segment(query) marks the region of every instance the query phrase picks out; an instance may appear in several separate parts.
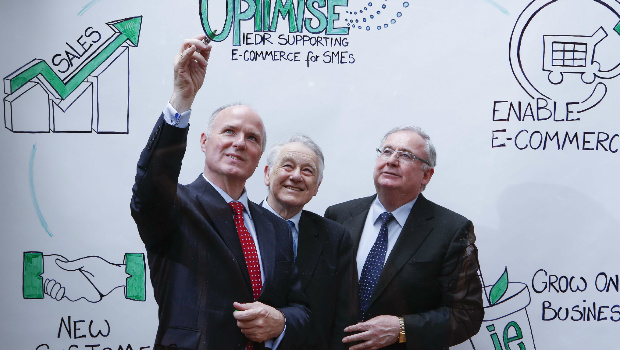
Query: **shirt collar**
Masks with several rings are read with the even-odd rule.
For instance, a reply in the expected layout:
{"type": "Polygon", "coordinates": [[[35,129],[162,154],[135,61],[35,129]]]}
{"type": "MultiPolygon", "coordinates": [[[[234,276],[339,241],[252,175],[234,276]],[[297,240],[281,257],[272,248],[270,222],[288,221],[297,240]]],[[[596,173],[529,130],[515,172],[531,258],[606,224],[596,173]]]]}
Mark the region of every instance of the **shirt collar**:
{"type": "MultiPolygon", "coordinates": [[[[394,217],[400,226],[403,227],[410,213],[412,208],[416,201],[418,197],[415,198],[415,199],[405,204],[391,212],[394,217]]],[[[381,203],[377,195],[371,206],[371,212],[373,223],[375,223],[379,218],[380,214],[387,211],[381,203]]]]}
{"type": "MultiPolygon", "coordinates": [[[[262,206],[270,211],[280,218],[284,220],[287,220],[283,218],[268,204],[267,197],[262,201],[262,206]]],[[[289,219],[288,220],[292,221],[295,225],[296,230],[299,231],[299,223],[301,215],[301,211],[289,219]]]]}
{"type": "MultiPolygon", "coordinates": [[[[224,200],[228,203],[235,201],[234,199],[223,190],[209,180],[203,173],[203,177],[208,183],[212,185],[217,192],[221,195],[224,200]]],[[[241,202],[244,206],[244,210],[251,219],[252,217],[249,211],[248,202],[247,192],[245,188],[244,187],[242,194],[239,199],[238,201],[241,202]]]]}

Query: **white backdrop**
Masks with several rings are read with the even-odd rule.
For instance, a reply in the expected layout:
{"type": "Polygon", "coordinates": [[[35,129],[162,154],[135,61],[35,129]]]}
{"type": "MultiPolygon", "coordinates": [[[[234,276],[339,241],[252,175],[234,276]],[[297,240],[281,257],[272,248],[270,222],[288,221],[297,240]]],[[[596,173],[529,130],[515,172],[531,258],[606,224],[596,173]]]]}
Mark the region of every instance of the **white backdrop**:
{"type": "MultiPolygon", "coordinates": [[[[620,231],[620,136],[620,78],[615,77],[620,59],[620,3],[613,0],[560,0],[556,1],[458,0],[351,0],[332,4],[340,17],[333,26],[350,29],[346,35],[289,33],[288,20],[280,18],[270,41],[263,45],[233,44],[233,33],[214,44],[206,81],[194,105],[188,146],[180,182],[189,183],[202,171],[204,159],[197,142],[208,114],[218,106],[238,100],[254,106],[265,119],[269,146],[296,132],[306,133],[322,147],[326,158],[325,178],[316,197],[306,207],[321,214],[328,205],[374,193],[372,174],[376,148],[386,130],[405,123],[419,125],[430,134],[438,150],[438,166],[424,196],[470,218],[475,223],[483,281],[507,292],[489,307],[480,334],[457,349],[529,349],[617,349],[620,294],[618,290],[620,231]],[[298,55],[299,61],[244,60],[274,51],[298,55]],[[316,37],[340,38],[339,45],[317,46],[316,37]],[[339,52],[343,62],[327,62],[326,52],[339,52]],[[297,34],[302,41],[285,45],[278,35],[293,40],[297,34]],[[307,56],[318,55],[316,62],[306,62],[307,56]],[[507,271],[509,280],[499,278],[507,271]]],[[[2,262],[0,349],[134,349],[151,347],[158,319],[149,278],[143,300],[131,300],[125,290],[125,253],[145,253],[128,209],[136,162],[152,128],[172,91],[172,60],[183,38],[203,33],[198,1],[78,1],[48,2],[26,0],[1,2],[0,23],[5,128],[0,130],[1,162],[0,258],[2,262]],[[43,60],[67,86],[72,76],[84,76],[66,98],[55,97],[51,78],[27,76],[19,90],[11,90],[21,72],[36,72],[26,64],[35,59],[43,60]],[[137,17],[126,29],[140,37],[120,45],[111,41],[120,36],[105,23],[137,17]],[[26,252],[39,252],[37,266],[43,267],[42,282],[35,283],[29,266],[25,273],[26,252]],[[26,297],[25,288],[39,285],[51,279],[50,294],[26,297]],[[97,260],[102,270],[98,282],[89,278],[87,260],[97,260]],[[98,62],[102,52],[112,52],[110,57],[98,62]]],[[[251,200],[261,201],[267,193],[262,180],[264,160],[246,186],[251,200]]],[[[221,33],[225,15],[225,0],[210,0],[208,17],[212,28],[221,33]]],[[[253,19],[241,22],[240,31],[256,39],[253,19]]]]}

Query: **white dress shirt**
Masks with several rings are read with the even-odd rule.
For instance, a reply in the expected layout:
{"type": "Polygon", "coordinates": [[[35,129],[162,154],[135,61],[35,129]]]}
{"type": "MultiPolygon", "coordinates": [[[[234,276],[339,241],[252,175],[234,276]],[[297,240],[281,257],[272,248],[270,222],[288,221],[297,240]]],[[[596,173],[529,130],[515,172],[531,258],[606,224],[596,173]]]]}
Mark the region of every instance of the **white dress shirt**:
{"type": "Polygon", "coordinates": [[[164,118],[167,123],[176,127],[183,128],[187,128],[189,125],[189,119],[191,115],[191,110],[186,111],[180,114],[175,110],[169,102],[165,108],[163,112],[164,118]]]}
{"type": "MultiPolygon", "coordinates": [[[[356,260],[358,272],[358,279],[361,275],[364,264],[369,253],[376,240],[380,230],[381,223],[378,219],[382,213],[387,211],[377,197],[371,204],[364,226],[360,240],[359,246],[357,252],[356,260]]],[[[417,198],[417,196],[414,200],[403,205],[392,212],[395,220],[391,220],[388,224],[388,239],[387,250],[384,263],[388,258],[397,240],[417,198]]]]}

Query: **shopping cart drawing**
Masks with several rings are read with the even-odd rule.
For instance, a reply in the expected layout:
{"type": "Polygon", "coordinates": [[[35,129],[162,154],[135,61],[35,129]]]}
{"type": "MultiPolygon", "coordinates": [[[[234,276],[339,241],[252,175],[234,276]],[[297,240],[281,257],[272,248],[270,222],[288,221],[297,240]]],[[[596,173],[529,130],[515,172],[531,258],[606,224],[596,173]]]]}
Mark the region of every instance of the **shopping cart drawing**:
{"type": "Polygon", "coordinates": [[[543,35],[544,50],[543,55],[543,70],[549,72],[548,78],[551,83],[556,85],[562,83],[564,73],[581,73],[581,80],[588,85],[595,81],[596,74],[600,69],[600,64],[594,60],[594,56],[595,46],[607,37],[607,33],[602,26],[593,35],[589,36],[565,35],[543,35]]]}

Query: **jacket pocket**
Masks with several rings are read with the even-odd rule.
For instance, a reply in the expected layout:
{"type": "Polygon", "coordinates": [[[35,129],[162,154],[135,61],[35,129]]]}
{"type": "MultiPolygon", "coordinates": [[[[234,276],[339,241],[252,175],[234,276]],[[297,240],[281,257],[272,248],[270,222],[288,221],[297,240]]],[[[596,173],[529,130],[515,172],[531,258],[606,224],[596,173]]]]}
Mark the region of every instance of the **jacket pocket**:
{"type": "Polygon", "coordinates": [[[159,349],[169,349],[190,350],[194,350],[198,349],[201,335],[200,331],[194,329],[180,328],[168,327],[163,336],[160,344],[159,344],[154,348],[159,349]]]}

